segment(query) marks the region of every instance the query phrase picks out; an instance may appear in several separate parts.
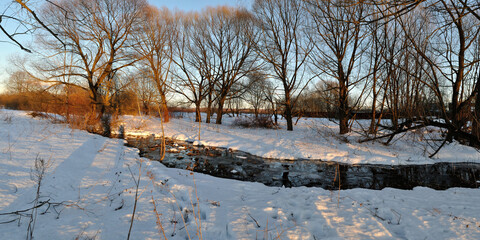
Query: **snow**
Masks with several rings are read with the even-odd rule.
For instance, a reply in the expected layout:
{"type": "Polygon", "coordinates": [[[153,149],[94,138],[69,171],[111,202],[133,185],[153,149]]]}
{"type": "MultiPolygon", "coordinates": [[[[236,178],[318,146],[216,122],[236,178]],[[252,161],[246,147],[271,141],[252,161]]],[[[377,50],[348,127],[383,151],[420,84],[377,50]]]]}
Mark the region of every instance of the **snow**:
{"type": "MultiPolygon", "coordinates": [[[[223,125],[200,123],[194,123],[194,114],[186,114],[180,119],[173,119],[168,123],[163,123],[165,136],[179,140],[190,141],[197,145],[214,146],[244,151],[264,158],[287,159],[315,159],[354,164],[378,164],[393,165],[416,164],[431,164],[439,162],[461,162],[480,163],[480,152],[470,147],[455,142],[445,145],[433,159],[428,156],[436,150],[436,146],[430,146],[431,142],[424,141],[426,138],[438,140],[440,133],[438,129],[430,128],[405,134],[401,134],[393,140],[392,144],[387,146],[378,141],[359,143],[364,138],[361,134],[354,132],[344,136],[339,136],[336,124],[326,119],[301,118],[293,131],[286,131],[285,121],[280,121],[281,129],[250,129],[231,126],[235,118],[225,116],[223,125]]],[[[156,118],[132,116],[125,116],[122,120],[125,125],[127,134],[134,135],[162,135],[161,121],[156,118]]],[[[362,125],[368,126],[369,122],[364,120],[362,125]]],[[[361,129],[357,124],[355,130],[361,129]]]]}
{"type": "MultiPolygon", "coordinates": [[[[50,163],[40,191],[40,200],[60,204],[49,208],[45,205],[39,208],[33,235],[35,239],[126,239],[130,225],[135,197],[135,181],[140,174],[138,203],[130,239],[163,239],[163,233],[157,229],[153,198],[161,224],[168,239],[208,239],[480,239],[480,189],[453,188],[443,191],[419,187],[410,190],[384,189],[380,191],[360,189],[333,191],[307,187],[289,188],[267,187],[262,184],[217,178],[183,170],[167,168],[160,163],[138,157],[138,150],[124,146],[124,140],[110,139],[77,130],[73,130],[62,124],[52,124],[45,120],[32,119],[25,112],[0,110],[0,239],[25,239],[29,222],[28,211],[20,215],[7,213],[32,208],[37,186],[30,178],[31,169],[37,156],[50,163]]],[[[202,144],[209,145],[215,143],[229,147],[243,149],[249,143],[245,139],[233,140],[238,136],[256,141],[249,146],[262,145],[254,150],[260,152],[261,147],[279,141],[285,144],[294,142],[298,151],[309,150],[312,158],[321,156],[309,148],[322,146],[307,138],[315,135],[304,128],[297,126],[300,137],[284,131],[251,130],[212,125],[203,127],[202,144]],[[309,147],[299,148],[303,143],[309,147]]],[[[182,136],[193,141],[195,128],[187,119],[179,121],[175,119],[166,125],[166,132],[171,136],[182,136]]],[[[331,152],[333,159],[351,155],[347,150],[362,146],[353,142],[349,147],[337,146],[342,153],[331,152]]],[[[293,148],[279,144],[278,154],[287,157],[296,156],[293,148]]],[[[368,143],[373,146],[371,152],[380,158],[385,154],[379,145],[368,143]]],[[[450,155],[460,157],[467,150],[454,145],[449,150],[457,150],[450,155]]],[[[405,149],[404,143],[389,150],[395,156],[395,150],[405,149]]],[[[275,154],[272,147],[265,150],[265,154],[275,154]]],[[[333,141],[323,144],[335,150],[333,141]]],[[[441,160],[453,158],[443,155],[441,160]]],[[[327,147],[316,149],[326,151],[327,147]]],[[[155,125],[146,124],[153,129],[155,125]]]]}

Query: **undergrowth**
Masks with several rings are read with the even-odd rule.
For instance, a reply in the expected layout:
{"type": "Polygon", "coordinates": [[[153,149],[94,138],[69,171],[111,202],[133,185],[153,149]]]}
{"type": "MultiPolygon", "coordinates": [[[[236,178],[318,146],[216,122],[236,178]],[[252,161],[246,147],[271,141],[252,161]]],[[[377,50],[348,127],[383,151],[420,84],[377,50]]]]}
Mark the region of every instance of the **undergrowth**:
{"type": "Polygon", "coordinates": [[[275,129],[279,127],[273,122],[271,116],[267,115],[260,115],[256,117],[245,116],[241,117],[237,117],[231,125],[246,128],[256,128],[275,129]]]}

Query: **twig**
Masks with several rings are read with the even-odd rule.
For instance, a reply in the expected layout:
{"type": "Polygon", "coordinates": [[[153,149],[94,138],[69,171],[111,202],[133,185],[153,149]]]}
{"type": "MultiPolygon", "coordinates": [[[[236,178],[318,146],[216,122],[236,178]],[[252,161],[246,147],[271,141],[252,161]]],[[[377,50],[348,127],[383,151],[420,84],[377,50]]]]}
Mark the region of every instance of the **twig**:
{"type": "Polygon", "coordinates": [[[39,24],[53,36],[64,46],[67,45],[59,38],[58,34],[54,33],[44,22],[39,19],[35,12],[26,5],[27,4],[20,0],[14,0],[18,3],[32,15],[39,24]]]}
{"type": "Polygon", "coordinates": [[[0,213],[0,215],[20,215],[20,213],[22,213],[30,211],[34,209],[39,208],[48,203],[49,205],[50,203],[50,199],[48,200],[40,203],[40,204],[33,207],[27,209],[21,210],[16,211],[7,213],[0,213]]]}
{"type": "Polygon", "coordinates": [[[257,226],[257,228],[260,228],[261,227],[256,219],[252,217],[250,213],[247,213],[250,218],[254,221],[257,226]]]}
{"type": "Polygon", "coordinates": [[[139,172],[138,179],[135,179],[135,177],[129,165],[128,168],[131,174],[133,180],[135,184],[135,193],[134,206],[130,223],[127,239],[128,240],[130,239],[131,232],[133,225],[135,215],[138,199],[138,193],[141,175],[142,165],[141,161],[139,164],[139,172]]]}
{"type": "MultiPolygon", "coordinates": [[[[40,195],[40,191],[42,184],[42,182],[44,178],[48,168],[50,165],[50,161],[46,162],[44,159],[40,158],[38,154],[37,155],[34,164],[34,169],[31,169],[31,173],[30,177],[37,185],[37,189],[34,201],[34,206],[37,206],[39,202],[40,195]]],[[[32,207],[31,210],[30,218],[27,230],[27,240],[29,239],[33,239],[33,235],[36,223],[37,213],[37,211],[38,207],[32,207]]]]}
{"type": "Polygon", "coordinates": [[[160,215],[157,210],[156,203],[153,197],[153,195],[150,197],[152,197],[152,201],[154,209],[154,214],[155,212],[157,226],[159,227],[159,233],[162,233],[165,240],[167,240],[167,238],[165,234],[165,231],[161,222],[159,215],[160,215]]]}

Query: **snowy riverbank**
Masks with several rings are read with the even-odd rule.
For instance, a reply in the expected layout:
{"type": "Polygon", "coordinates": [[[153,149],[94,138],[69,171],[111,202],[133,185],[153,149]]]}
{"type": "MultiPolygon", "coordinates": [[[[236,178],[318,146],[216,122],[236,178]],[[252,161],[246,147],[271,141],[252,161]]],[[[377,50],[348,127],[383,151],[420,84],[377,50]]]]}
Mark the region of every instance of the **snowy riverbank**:
{"type": "MultiPolygon", "coordinates": [[[[438,139],[440,133],[433,128],[420,130],[405,134],[401,134],[393,140],[391,145],[387,146],[379,142],[373,142],[357,143],[363,138],[359,133],[353,132],[345,136],[339,137],[337,133],[339,128],[332,122],[327,119],[304,118],[300,119],[292,132],[286,131],[285,122],[280,121],[281,129],[249,129],[231,126],[235,118],[225,116],[223,125],[201,123],[201,125],[194,122],[193,114],[185,114],[182,119],[173,119],[168,123],[164,124],[164,130],[165,136],[187,141],[196,141],[202,145],[228,148],[244,151],[265,158],[288,159],[315,159],[354,164],[364,163],[393,165],[406,164],[430,164],[438,162],[471,162],[480,163],[480,152],[472,148],[455,142],[447,145],[433,158],[427,157],[437,149],[425,139],[438,139]],[[197,140],[200,128],[200,141],[197,140]]],[[[127,134],[149,135],[153,133],[157,135],[162,135],[161,122],[156,118],[143,118],[136,116],[125,116],[122,120],[126,126],[127,134]]],[[[368,126],[369,122],[362,120],[363,125],[368,126]]],[[[356,123],[356,130],[361,128],[356,123]]]]}
{"type": "MultiPolygon", "coordinates": [[[[163,239],[163,234],[157,227],[153,201],[167,239],[247,239],[364,239],[480,239],[480,189],[453,188],[445,191],[437,191],[427,188],[416,188],[412,190],[386,189],[379,191],[361,189],[329,191],[318,188],[291,188],[267,187],[262,184],[223,179],[177,169],[169,169],[158,163],[139,158],[137,149],[125,147],[123,140],[106,138],[70,128],[61,124],[52,124],[45,120],[32,119],[24,112],[0,110],[0,231],[0,239],[26,239],[30,211],[13,214],[4,214],[32,208],[37,186],[29,177],[36,157],[51,162],[41,186],[39,202],[49,202],[38,208],[33,235],[36,239],[125,239],[128,233],[135,197],[135,180],[141,172],[138,202],[130,239],[163,239]]],[[[202,126],[202,143],[209,145],[216,144],[238,149],[251,148],[253,153],[275,157],[329,158],[353,163],[365,159],[388,164],[405,161],[414,154],[402,151],[422,152],[420,147],[401,143],[385,148],[379,143],[367,143],[373,146],[364,150],[354,140],[356,136],[349,136],[350,144],[339,145],[336,137],[319,136],[309,128],[307,120],[292,133],[284,131],[241,129],[214,125],[202,126]]],[[[195,140],[196,126],[187,118],[166,123],[166,135],[195,140]]],[[[451,145],[440,154],[438,161],[458,161],[468,156],[471,161],[478,161],[478,154],[458,145],[451,145]]],[[[149,129],[159,132],[157,122],[146,123],[142,134],[148,134],[149,129]]],[[[433,161],[426,158],[418,161],[433,161]]]]}

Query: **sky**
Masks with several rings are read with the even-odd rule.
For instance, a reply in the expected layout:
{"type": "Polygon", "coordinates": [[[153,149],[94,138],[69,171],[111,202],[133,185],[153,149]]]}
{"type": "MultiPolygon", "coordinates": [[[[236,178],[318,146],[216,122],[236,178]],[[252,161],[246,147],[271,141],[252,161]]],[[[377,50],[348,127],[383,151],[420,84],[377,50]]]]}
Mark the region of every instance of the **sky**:
{"type": "MultiPolygon", "coordinates": [[[[172,10],[193,11],[199,11],[209,6],[227,5],[232,6],[243,6],[247,7],[252,6],[253,0],[148,0],[149,3],[158,7],[166,7],[172,10]]],[[[0,93],[5,90],[3,84],[4,80],[8,79],[8,75],[9,69],[13,69],[10,65],[11,57],[17,55],[22,55],[27,54],[23,51],[20,48],[9,41],[5,35],[0,33],[0,93]]],[[[28,36],[22,36],[18,38],[21,43],[27,45],[29,41],[30,43],[32,38],[28,36]]],[[[0,12],[7,7],[6,2],[10,2],[3,0],[0,4],[0,12]]]]}

